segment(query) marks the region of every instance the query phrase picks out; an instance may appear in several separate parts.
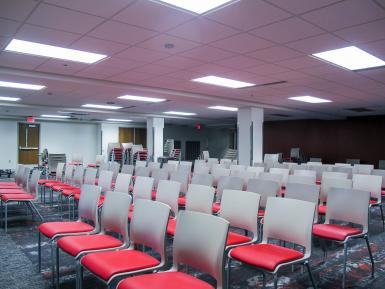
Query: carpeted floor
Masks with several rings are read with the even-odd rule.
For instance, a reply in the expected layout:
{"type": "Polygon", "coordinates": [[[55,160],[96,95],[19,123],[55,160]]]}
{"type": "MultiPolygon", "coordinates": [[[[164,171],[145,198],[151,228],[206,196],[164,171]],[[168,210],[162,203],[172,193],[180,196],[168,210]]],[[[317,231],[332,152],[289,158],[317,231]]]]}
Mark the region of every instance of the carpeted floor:
{"type": "MultiPolygon", "coordinates": [[[[1,262],[0,279],[0,289],[6,289],[10,288],[14,289],[25,288],[31,289],[40,288],[51,288],[50,277],[50,247],[43,239],[42,256],[42,273],[38,273],[37,264],[37,231],[38,221],[32,220],[31,216],[25,216],[27,209],[16,205],[10,208],[10,214],[12,218],[9,223],[9,230],[7,235],[0,228],[0,258],[1,262]]],[[[357,240],[352,242],[348,253],[348,263],[347,288],[360,288],[381,289],[385,288],[385,234],[382,230],[379,212],[375,209],[371,214],[370,239],[376,265],[375,278],[370,278],[370,261],[364,240],[357,240]]],[[[322,251],[317,241],[314,241],[311,265],[315,279],[319,288],[337,289],[341,287],[342,253],[342,247],[328,244],[328,254],[327,261],[321,265],[322,251]]],[[[231,273],[231,288],[236,289],[262,288],[262,276],[256,271],[233,261],[231,273]]],[[[279,274],[279,288],[306,289],[312,287],[306,271],[302,272],[301,267],[296,267],[293,273],[290,267],[279,274]]],[[[74,260],[66,254],[61,254],[61,266],[60,270],[61,278],[61,289],[75,288],[74,275],[74,260]]],[[[58,207],[38,204],[39,209],[46,221],[59,220],[58,207]]],[[[85,277],[84,288],[107,288],[94,277],[86,273],[85,277]]],[[[208,276],[195,272],[196,276],[212,282],[208,276]]],[[[272,278],[268,278],[267,288],[273,288],[272,278]]],[[[168,250],[171,259],[171,249],[172,241],[169,239],[168,250]]]]}

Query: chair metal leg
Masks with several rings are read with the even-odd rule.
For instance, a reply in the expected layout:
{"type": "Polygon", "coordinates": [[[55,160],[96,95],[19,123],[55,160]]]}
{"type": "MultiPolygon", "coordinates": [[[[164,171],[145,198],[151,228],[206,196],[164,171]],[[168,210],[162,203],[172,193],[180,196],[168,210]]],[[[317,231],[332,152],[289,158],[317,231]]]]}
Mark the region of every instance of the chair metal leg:
{"type": "Polygon", "coordinates": [[[278,287],[278,276],[276,273],[273,278],[274,278],[274,288],[277,289],[278,287]]]}
{"type": "Polygon", "coordinates": [[[54,254],[55,246],[55,242],[53,239],[51,242],[51,277],[52,287],[56,286],[55,285],[55,261],[54,254]]]}
{"type": "Polygon", "coordinates": [[[371,270],[371,274],[372,278],[374,277],[374,273],[375,267],[374,261],[371,249],[369,240],[367,235],[365,235],[364,238],[365,239],[369,254],[371,262],[371,266],[372,266],[371,270]]]}
{"type": "Polygon", "coordinates": [[[42,223],[44,220],[43,216],[42,216],[37,208],[33,202],[29,202],[29,204],[33,210],[37,214],[41,221],[42,223]]]}
{"type": "Polygon", "coordinates": [[[78,281],[79,288],[77,289],[82,289],[83,287],[83,275],[84,269],[82,265],[80,263],[80,259],[79,261],[79,281],[78,279],[79,283],[78,281]]]}
{"type": "Polygon", "coordinates": [[[380,204],[379,206],[381,214],[381,218],[383,227],[383,231],[385,231],[385,227],[384,216],[382,205],[380,204]]]}
{"type": "Polygon", "coordinates": [[[315,281],[313,277],[313,274],[312,274],[310,266],[308,262],[306,262],[305,265],[307,269],[309,276],[310,279],[313,287],[315,289],[317,289],[317,287],[315,283],[315,281]]]}
{"type": "Polygon", "coordinates": [[[56,288],[59,289],[60,285],[59,280],[59,276],[60,272],[59,271],[60,267],[59,260],[59,248],[60,247],[56,246],[56,288]]]}
{"type": "Polygon", "coordinates": [[[5,202],[4,207],[4,218],[5,226],[4,224],[5,228],[5,233],[7,233],[8,221],[8,206],[7,202],[5,202]]]}
{"type": "Polygon", "coordinates": [[[345,287],[346,275],[347,257],[347,242],[345,242],[344,245],[344,249],[343,266],[343,274],[342,285],[342,289],[346,288],[345,287]]]}
{"type": "Polygon", "coordinates": [[[262,272],[263,284],[262,286],[264,286],[261,288],[265,289],[266,287],[266,276],[265,272],[262,272]]]}
{"type": "Polygon", "coordinates": [[[41,271],[41,234],[39,230],[38,235],[38,269],[40,273],[41,271]]]}
{"type": "Polygon", "coordinates": [[[3,220],[3,202],[4,201],[0,200],[0,226],[2,226],[3,220]]]}
{"type": "Polygon", "coordinates": [[[232,262],[231,258],[228,258],[227,270],[226,279],[226,284],[225,288],[230,289],[231,287],[230,282],[230,278],[231,264],[231,260],[232,262]]]}

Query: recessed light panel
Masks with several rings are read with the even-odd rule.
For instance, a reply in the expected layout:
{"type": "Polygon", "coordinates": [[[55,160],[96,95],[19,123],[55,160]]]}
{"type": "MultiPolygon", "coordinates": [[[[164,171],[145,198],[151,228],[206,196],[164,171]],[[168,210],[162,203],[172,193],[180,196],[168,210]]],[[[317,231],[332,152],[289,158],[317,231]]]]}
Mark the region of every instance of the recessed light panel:
{"type": "Polygon", "coordinates": [[[8,45],[5,49],[5,51],[8,51],[21,53],[39,56],[48,57],[90,64],[97,62],[107,57],[106,55],[65,48],[43,44],[28,41],[13,39],[8,45]]]}
{"type": "Polygon", "coordinates": [[[124,107],[119,106],[107,105],[91,104],[85,104],[83,105],[82,106],[82,107],[89,108],[106,109],[117,110],[122,108],[124,107]]]}
{"type": "Polygon", "coordinates": [[[72,117],[69,116],[63,115],[54,115],[42,114],[44,115],[41,115],[41,117],[50,118],[67,119],[72,117]]]}
{"type": "Polygon", "coordinates": [[[0,81],[0,87],[15,88],[19,89],[32,90],[40,90],[44,88],[45,88],[45,86],[39,85],[29,84],[12,82],[4,81],[0,81]]]}
{"type": "Polygon", "coordinates": [[[214,85],[232,88],[241,88],[255,86],[255,84],[245,82],[216,76],[207,76],[199,78],[194,79],[191,81],[197,82],[214,85]]]}
{"type": "Polygon", "coordinates": [[[110,118],[112,119],[107,119],[107,121],[118,122],[132,122],[132,120],[126,119],[116,119],[110,118]]]}
{"type": "Polygon", "coordinates": [[[372,68],[376,67],[385,66],[385,61],[382,60],[368,53],[361,49],[354,46],[347,47],[313,54],[311,54],[315,57],[337,65],[345,68],[351,70],[356,70],[372,68]]]}
{"type": "Polygon", "coordinates": [[[163,113],[171,115],[189,116],[193,116],[197,114],[196,113],[186,112],[172,111],[168,111],[163,113]]]}
{"type": "Polygon", "coordinates": [[[166,99],[157,98],[149,97],[138,96],[130,95],[124,95],[117,98],[121,99],[137,101],[150,102],[154,102],[154,103],[166,101],[166,99]]]}
{"type": "Polygon", "coordinates": [[[207,108],[212,109],[219,110],[228,111],[238,111],[238,108],[234,107],[220,106],[212,106],[207,108]]]}
{"type": "Polygon", "coordinates": [[[12,97],[0,96],[0,101],[10,101],[15,102],[20,100],[20,98],[12,97]]]}
{"type": "Polygon", "coordinates": [[[199,14],[202,14],[214,9],[222,6],[231,2],[237,2],[238,0],[237,1],[231,0],[158,0],[158,2],[162,2],[192,12],[199,14]]]}
{"type": "Polygon", "coordinates": [[[333,102],[330,100],[324,99],[316,97],[310,96],[299,96],[295,97],[289,97],[289,99],[297,101],[305,102],[310,103],[324,103],[333,102]]]}

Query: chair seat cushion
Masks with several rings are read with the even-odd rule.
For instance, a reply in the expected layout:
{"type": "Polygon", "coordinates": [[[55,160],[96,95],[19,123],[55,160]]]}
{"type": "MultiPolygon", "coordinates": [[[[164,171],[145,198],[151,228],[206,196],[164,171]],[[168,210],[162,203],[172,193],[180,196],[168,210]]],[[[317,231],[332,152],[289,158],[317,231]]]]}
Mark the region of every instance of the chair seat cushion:
{"type": "Polygon", "coordinates": [[[378,199],[370,199],[369,204],[372,205],[377,205],[381,203],[378,199]]]}
{"type": "Polygon", "coordinates": [[[89,254],[82,258],[81,262],[86,268],[97,276],[101,278],[106,281],[114,275],[119,273],[130,272],[143,269],[155,267],[160,264],[160,261],[153,257],[149,255],[139,251],[135,250],[121,250],[119,251],[110,251],[93,253],[89,254]]]}
{"type": "Polygon", "coordinates": [[[244,263],[264,269],[270,271],[274,271],[278,265],[300,259],[304,257],[304,254],[298,251],[284,247],[276,245],[270,244],[255,244],[253,245],[241,246],[230,251],[230,256],[235,259],[244,263]]]}
{"type": "Polygon", "coordinates": [[[213,213],[217,214],[220,210],[220,203],[217,202],[213,204],[212,209],[213,213]]]}
{"type": "Polygon", "coordinates": [[[319,215],[324,215],[326,214],[327,206],[325,205],[319,205],[318,207],[318,211],[319,215]]]}
{"type": "Polygon", "coordinates": [[[64,190],[62,189],[67,189],[76,188],[71,185],[67,184],[57,184],[59,185],[54,185],[52,186],[52,190],[57,191],[64,190]]]}
{"type": "Polygon", "coordinates": [[[17,194],[4,194],[0,196],[2,201],[6,202],[15,200],[16,201],[27,201],[35,199],[35,196],[33,195],[28,194],[24,193],[19,193],[17,194]]]}
{"type": "Polygon", "coordinates": [[[349,236],[360,234],[362,233],[362,229],[339,225],[331,224],[317,224],[313,226],[313,235],[322,238],[334,240],[343,241],[349,236]]]}
{"type": "Polygon", "coordinates": [[[161,272],[163,273],[158,273],[135,276],[130,278],[125,279],[118,285],[117,289],[214,289],[214,287],[207,283],[203,281],[185,273],[181,272],[161,272]]]}
{"type": "Polygon", "coordinates": [[[44,186],[47,187],[51,187],[55,185],[60,185],[65,184],[59,181],[52,180],[52,181],[44,183],[44,186]]]}
{"type": "Polygon", "coordinates": [[[63,189],[61,193],[62,195],[67,197],[72,196],[76,194],[80,194],[81,190],[80,188],[73,188],[69,189],[63,189]]]}
{"type": "Polygon", "coordinates": [[[101,207],[104,203],[105,197],[104,196],[100,196],[98,203],[98,207],[101,207]]]}
{"type": "Polygon", "coordinates": [[[226,246],[228,246],[240,244],[248,242],[252,240],[250,237],[242,235],[237,233],[231,232],[229,232],[227,238],[226,246]]]}
{"type": "Polygon", "coordinates": [[[90,235],[72,236],[64,237],[58,240],[57,245],[64,251],[73,256],[76,256],[83,251],[94,250],[119,247],[123,243],[118,239],[106,234],[97,234],[95,235],[90,235]]]}
{"type": "Polygon", "coordinates": [[[0,195],[5,194],[26,194],[26,191],[25,191],[21,189],[12,188],[8,189],[0,189],[0,195]]]}
{"type": "Polygon", "coordinates": [[[80,192],[78,195],[77,193],[73,195],[73,199],[77,201],[79,201],[81,196],[80,192]]]}
{"type": "Polygon", "coordinates": [[[265,210],[259,210],[258,213],[258,217],[264,217],[265,213],[265,210]]]}
{"type": "Polygon", "coordinates": [[[14,183],[15,184],[4,184],[0,182],[0,189],[21,189],[21,187],[14,183]]]}
{"type": "Polygon", "coordinates": [[[3,186],[12,185],[16,185],[16,183],[14,182],[0,182],[0,185],[5,185],[3,186]]]}
{"type": "Polygon", "coordinates": [[[152,195],[151,193],[152,200],[155,200],[156,198],[156,190],[152,190],[152,195]]]}
{"type": "Polygon", "coordinates": [[[381,193],[382,196],[385,196],[385,190],[382,190],[381,193]]]}
{"type": "Polygon", "coordinates": [[[178,205],[181,206],[185,206],[186,204],[186,199],[183,195],[183,197],[179,197],[178,200],[178,205]]]}
{"type": "Polygon", "coordinates": [[[170,218],[168,222],[167,229],[167,234],[173,236],[174,236],[175,233],[176,225],[177,222],[175,218],[170,218]]]}
{"type": "Polygon", "coordinates": [[[43,185],[47,183],[58,183],[61,181],[50,179],[40,179],[39,181],[38,179],[38,184],[41,185],[43,185]]]}
{"type": "Polygon", "coordinates": [[[86,223],[82,222],[48,222],[41,224],[38,228],[38,230],[44,235],[49,238],[51,238],[59,234],[78,233],[85,232],[90,232],[94,230],[94,227],[86,223]]]}

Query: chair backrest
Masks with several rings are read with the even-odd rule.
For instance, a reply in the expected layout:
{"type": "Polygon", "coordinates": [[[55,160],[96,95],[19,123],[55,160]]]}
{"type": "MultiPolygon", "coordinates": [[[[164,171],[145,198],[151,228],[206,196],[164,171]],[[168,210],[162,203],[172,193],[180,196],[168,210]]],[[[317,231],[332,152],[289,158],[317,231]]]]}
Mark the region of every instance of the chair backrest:
{"type": "Polygon", "coordinates": [[[64,183],[66,183],[70,184],[72,182],[73,174],[75,166],[73,165],[67,164],[65,168],[64,179],[64,183]]]}
{"type": "Polygon", "coordinates": [[[132,218],[130,224],[130,236],[132,243],[129,247],[133,248],[137,245],[141,244],[152,249],[160,255],[161,262],[160,266],[163,266],[166,261],[166,238],[167,226],[170,214],[170,207],[162,202],[140,199],[136,203],[132,218]]]}
{"type": "Polygon", "coordinates": [[[132,165],[126,164],[122,166],[121,173],[129,174],[133,175],[134,173],[134,166],[132,165]]]}
{"type": "Polygon", "coordinates": [[[147,166],[151,171],[151,173],[152,173],[154,169],[159,169],[161,165],[161,163],[155,162],[149,162],[147,166]]]}
{"type": "Polygon", "coordinates": [[[301,200],[310,202],[315,204],[315,211],[314,222],[318,222],[318,205],[320,193],[320,188],[318,185],[314,184],[310,185],[306,184],[294,183],[288,183],[286,187],[285,194],[285,198],[301,200]]]}
{"type": "Polygon", "coordinates": [[[150,177],[151,172],[151,168],[147,167],[136,167],[135,170],[135,176],[139,176],[150,177]]]}
{"type": "Polygon", "coordinates": [[[180,183],[176,181],[166,180],[160,180],[159,182],[157,191],[156,196],[156,201],[164,203],[170,206],[171,209],[175,216],[177,216],[178,212],[178,201],[180,190],[181,185],[180,183]]]}
{"type": "Polygon", "coordinates": [[[186,196],[186,210],[195,211],[210,214],[212,213],[212,207],[214,199],[215,194],[215,190],[213,187],[195,184],[190,184],[186,196]]]}
{"type": "Polygon", "coordinates": [[[103,171],[104,170],[109,170],[110,166],[110,163],[108,162],[104,163],[104,162],[100,164],[99,168],[99,172],[103,171]]]}
{"type": "Polygon", "coordinates": [[[76,186],[80,187],[82,184],[83,183],[84,171],[85,170],[83,166],[81,165],[77,166],[76,165],[74,172],[73,181],[72,183],[76,186]]]}
{"type": "Polygon", "coordinates": [[[264,172],[260,173],[258,178],[262,180],[267,180],[277,182],[280,188],[282,185],[283,179],[283,175],[281,174],[271,173],[267,172],[264,172]]]}
{"type": "Polygon", "coordinates": [[[168,163],[171,164],[178,166],[179,165],[179,161],[177,160],[168,160],[168,163]]]}
{"type": "Polygon", "coordinates": [[[296,175],[302,176],[306,176],[313,177],[314,179],[314,183],[316,180],[316,171],[310,170],[300,170],[296,169],[293,174],[296,175]]]}
{"type": "Polygon", "coordinates": [[[371,174],[373,175],[377,175],[382,177],[382,188],[385,188],[385,170],[379,169],[373,169],[371,174]]]}
{"type": "Polygon", "coordinates": [[[219,216],[229,221],[231,227],[235,227],[249,231],[253,234],[253,239],[257,241],[258,235],[258,215],[260,199],[260,195],[256,193],[252,192],[243,191],[237,190],[224,190],[222,195],[221,208],[219,214],[219,216]]]}
{"type": "Polygon", "coordinates": [[[353,166],[349,163],[335,163],[334,166],[343,167],[347,167],[351,168],[353,166]]]}
{"type": "Polygon", "coordinates": [[[245,171],[247,167],[248,166],[242,165],[237,165],[234,164],[230,165],[230,170],[233,171],[238,170],[245,171]]]}
{"type": "Polygon", "coordinates": [[[111,232],[119,234],[122,236],[123,240],[126,244],[129,242],[127,221],[128,219],[128,214],[130,210],[130,205],[132,200],[131,196],[123,192],[116,192],[108,191],[105,196],[102,209],[101,216],[101,232],[111,232]]]}
{"type": "Polygon", "coordinates": [[[315,212],[315,204],[310,202],[293,199],[283,198],[272,198],[272,197],[267,200],[263,230],[263,239],[262,243],[267,243],[269,239],[275,239],[289,242],[303,246],[305,250],[305,257],[309,257],[311,255],[312,239],[312,229],[315,212]]]}
{"type": "Polygon", "coordinates": [[[279,183],[275,181],[270,180],[256,179],[249,179],[247,187],[247,191],[257,193],[261,196],[260,203],[260,207],[265,208],[266,206],[266,202],[269,197],[275,197],[278,195],[280,188],[279,183]]]}
{"type": "Polygon", "coordinates": [[[72,156],[72,162],[78,164],[82,164],[83,162],[83,156],[81,154],[75,153],[72,156]]]}
{"type": "Polygon", "coordinates": [[[146,167],[147,165],[147,161],[145,161],[137,160],[135,164],[135,168],[142,167],[146,167]]]}
{"type": "Polygon", "coordinates": [[[289,165],[286,163],[274,163],[273,167],[276,168],[290,169],[289,165]]]}
{"type": "Polygon", "coordinates": [[[113,172],[113,180],[116,180],[118,173],[119,175],[120,167],[120,163],[116,162],[111,162],[109,168],[109,170],[113,172]]]}
{"type": "Polygon", "coordinates": [[[179,271],[179,264],[185,264],[194,268],[210,274],[216,281],[217,289],[224,289],[226,286],[224,280],[224,255],[229,225],[228,221],[218,217],[191,211],[181,211],[179,214],[173,245],[173,265],[172,270],[179,271]]]}
{"type": "Polygon", "coordinates": [[[103,155],[96,155],[96,157],[95,164],[98,165],[102,164],[104,162],[104,158],[103,155]]]}
{"type": "Polygon", "coordinates": [[[224,177],[220,177],[218,181],[216,199],[217,201],[221,201],[222,196],[223,192],[225,189],[230,190],[242,190],[244,185],[244,181],[243,178],[234,176],[222,176],[224,177]]]}
{"type": "Polygon", "coordinates": [[[382,178],[381,176],[373,175],[368,175],[354,174],[353,177],[353,189],[365,191],[369,191],[371,194],[371,198],[377,199],[380,203],[381,199],[381,194],[382,178]]]}
{"type": "Polygon", "coordinates": [[[353,169],[353,174],[367,174],[367,175],[371,174],[372,170],[374,169],[374,165],[368,164],[354,164],[353,169]]]}
{"type": "Polygon", "coordinates": [[[177,171],[178,165],[170,163],[165,163],[164,165],[163,163],[162,169],[166,170],[169,172],[169,176],[172,172],[177,171]]]}
{"type": "Polygon", "coordinates": [[[323,203],[327,201],[329,191],[333,188],[335,188],[352,189],[353,185],[353,183],[351,179],[325,178],[323,179],[322,180],[320,194],[320,202],[323,203]]]}
{"type": "Polygon", "coordinates": [[[32,172],[31,176],[27,182],[28,185],[27,190],[28,192],[36,197],[37,197],[39,188],[38,183],[39,180],[41,175],[41,171],[38,169],[33,169],[32,172]]]}
{"type": "Polygon", "coordinates": [[[154,188],[156,189],[160,180],[168,180],[169,176],[169,174],[167,170],[162,169],[158,168],[160,169],[154,169],[152,172],[151,176],[154,180],[154,188]]]}
{"type": "Polygon", "coordinates": [[[94,168],[87,168],[85,171],[84,180],[83,182],[84,184],[95,185],[97,172],[98,170],[94,168]]]}
{"type": "Polygon", "coordinates": [[[232,176],[241,177],[244,181],[245,184],[247,184],[247,181],[251,178],[256,178],[256,173],[254,171],[238,170],[234,170],[230,171],[230,176],[232,176]]]}
{"type": "Polygon", "coordinates": [[[346,166],[336,166],[332,167],[332,171],[335,172],[341,172],[346,173],[348,174],[348,178],[350,178],[351,180],[353,172],[353,168],[349,165],[346,166]]]}
{"type": "Polygon", "coordinates": [[[344,179],[348,179],[348,173],[342,172],[334,172],[324,171],[322,174],[322,179],[327,178],[333,178],[344,179]]]}
{"type": "Polygon", "coordinates": [[[213,184],[215,186],[219,185],[218,184],[219,178],[223,176],[229,176],[230,174],[230,169],[227,169],[223,167],[215,167],[217,168],[213,168],[212,173],[214,179],[213,184]]]}
{"type": "Polygon", "coordinates": [[[198,163],[194,165],[194,174],[208,174],[210,171],[210,167],[206,164],[200,163],[198,163]]]}
{"type": "Polygon", "coordinates": [[[150,177],[139,176],[137,177],[136,177],[134,186],[133,191],[133,201],[135,204],[137,199],[146,199],[151,200],[152,198],[152,191],[154,179],[150,177]]]}
{"type": "Polygon", "coordinates": [[[345,222],[349,222],[357,224],[362,225],[364,235],[368,230],[368,205],[370,198],[370,192],[366,191],[351,189],[334,188],[330,190],[328,197],[328,207],[326,213],[325,219],[325,223],[330,223],[331,220],[336,220],[345,222]]]}
{"type": "Polygon", "coordinates": [[[186,166],[190,168],[190,172],[192,167],[192,162],[190,161],[180,161],[179,166],[186,166]]]}
{"type": "Polygon", "coordinates": [[[258,178],[259,174],[263,172],[264,172],[265,168],[260,166],[248,166],[246,169],[247,172],[253,172],[257,175],[254,177],[258,178]]]}
{"type": "Polygon", "coordinates": [[[16,168],[15,175],[15,180],[16,184],[20,185],[21,184],[24,171],[24,166],[20,164],[18,164],[16,168]]]}
{"type": "Polygon", "coordinates": [[[56,180],[61,181],[62,181],[64,168],[65,168],[65,164],[64,162],[60,162],[57,164],[56,171],[56,180]]]}
{"type": "Polygon", "coordinates": [[[189,176],[189,172],[183,171],[184,170],[179,170],[171,173],[170,178],[170,180],[178,182],[181,184],[180,191],[181,192],[186,193],[188,188],[189,176]]]}
{"type": "Polygon", "coordinates": [[[111,190],[113,176],[113,172],[111,171],[100,171],[98,182],[98,186],[100,186],[103,193],[111,190]]]}
{"type": "Polygon", "coordinates": [[[95,185],[83,184],[81,187],[81,193],[79,202],[78,207],[78,212],[79,220],[91,220],[97,229],[99,225],[99,219],[98,208],[99,200],[101,193],[100,187],[95,185]]]}
{"type": "Polygon", "coordinates": [[[281,185],[285,186],[288,180],[288,178],[290,170],[286,168],[278,168],[274,167],[276,168],[270,168],[269,172],[275,174],[281,174],[282,176],[282,178],[281,185]]]}
{"type": "Polygon", "coordinates": [[[192,176],[191,184],[197,184],[207,186],[213,186],[213,179],[214,181],[213,175],[209,174],[200,174],[194,173],[193,178],[192,176]]]}
{"type": "Polygon", "coordinates": [[[114,188],[114,192],[130,193],[129,192],[129,188],[131,181],[132,175],[128,174],[119,173],[116,179],[116,180],[114,188]]]}
{"type": "Polygon", "coordinates": [[[310,176],[291,175],[290,175],[289,174],[287,184],[290,183],[298,183],[311,185],[315,184],[315,182],[314,177],[310,176]]]}
{"type": "Polygon", "coordinates": [[[24,189],[28,191],[28,185],[30,177],[31,171],[32,170],[28,167],[24,166],[23,169],[23,175],[22,179],[21,184],[24,189]]]}

